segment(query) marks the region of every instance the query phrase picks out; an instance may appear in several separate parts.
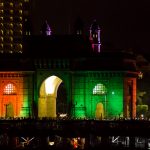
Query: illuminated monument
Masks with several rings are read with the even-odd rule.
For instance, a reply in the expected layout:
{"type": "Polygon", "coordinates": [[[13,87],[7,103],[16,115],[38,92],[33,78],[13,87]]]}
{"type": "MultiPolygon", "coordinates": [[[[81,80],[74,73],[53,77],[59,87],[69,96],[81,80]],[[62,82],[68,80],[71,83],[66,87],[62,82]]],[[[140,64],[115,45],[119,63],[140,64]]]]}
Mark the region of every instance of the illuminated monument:
{"type": "Polygon", "coordinates": [[[122,52],[100,51],[100,27],[94,22],[90,29],[90,37],[82,36],[81,30],[79,30],[73,35],[57,35],[51,34],[51,30],[49,26],[45,26],[45,31],[43,35],[37,36],[28,36],[25,41],[26,45],[23,53],[1,54],[0,57],[0,117],[50,117],[55,118],[55,117],[67,114],[68,117],[97,119],[121,117],[128,117],[132,118],[136,117],[136,79],[137,75],[135,62],[132,54],[122,52]]]}

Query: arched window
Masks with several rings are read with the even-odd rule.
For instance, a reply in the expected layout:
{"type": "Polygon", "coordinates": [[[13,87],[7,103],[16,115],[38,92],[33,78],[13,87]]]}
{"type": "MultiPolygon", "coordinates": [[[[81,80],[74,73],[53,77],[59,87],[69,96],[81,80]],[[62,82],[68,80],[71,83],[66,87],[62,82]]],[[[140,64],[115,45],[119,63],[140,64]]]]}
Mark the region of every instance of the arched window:
{"type": "Polygon", "coordinates": [[[103,95],[107,93],[107,89],[106,89],[105,85],[104,85],[100,83],[96,85],[93,90],[93,94],[96,95],[103,95]]]}
{"type": "Polygon", "coordinates": [[[16,94],[16,88],[12,83],[8,83],[4,88],[4,95],[12,95],[16,94]]]}

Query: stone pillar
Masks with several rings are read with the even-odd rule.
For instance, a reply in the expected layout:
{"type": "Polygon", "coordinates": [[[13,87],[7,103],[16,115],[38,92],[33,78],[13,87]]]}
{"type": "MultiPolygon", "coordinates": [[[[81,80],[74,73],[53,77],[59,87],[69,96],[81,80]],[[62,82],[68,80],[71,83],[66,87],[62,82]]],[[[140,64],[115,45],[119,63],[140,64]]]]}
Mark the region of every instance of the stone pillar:
{"type": "Polygon", "coordinates": [[[133,97],[132,95],[133,99],[132,103],[133,109],[132,108],[133,111],[132,115],[134,115],[131,117],[136,118],[136,79],[133,79],[133,97]]]}
{"type": "Polygon", "coordinates": [[[38,117],[46,117],[46,98],[44,97],[40,97],[38,101],[38,117]]]}
{"type": "Polygon", "coordinates": [[[56,97],[54,95],[48,94],[46,98],[47,110],[47,117],[56,118],[56,97]]]}

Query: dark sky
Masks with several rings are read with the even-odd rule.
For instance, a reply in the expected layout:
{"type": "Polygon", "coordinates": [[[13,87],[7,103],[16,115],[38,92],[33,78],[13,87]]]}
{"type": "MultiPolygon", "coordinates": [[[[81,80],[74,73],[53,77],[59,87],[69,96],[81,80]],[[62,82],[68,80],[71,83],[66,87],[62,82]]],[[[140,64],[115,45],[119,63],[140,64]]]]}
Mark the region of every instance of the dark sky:
{"type": "Polygon", "coordinates": [[[150,0],[52,0],[36,0],[33,9],[33,19],[34,33],[39,34],[40,28],[45,19],[47,20],[52,29],[53,34],[67,34],[73,32],[73,26],[76,19],[79,15],[83,21],[85,26],[85,30],[88,34],[89,27],[93,20],[96,19],[100,26],[101,30],[101,34],[102,44],[106,43],[112,47],[122,49],[126,49],[131,48],[136,49],[142,51],[148,51],[150,48],[149,42],[150,38],[150,0]]]}

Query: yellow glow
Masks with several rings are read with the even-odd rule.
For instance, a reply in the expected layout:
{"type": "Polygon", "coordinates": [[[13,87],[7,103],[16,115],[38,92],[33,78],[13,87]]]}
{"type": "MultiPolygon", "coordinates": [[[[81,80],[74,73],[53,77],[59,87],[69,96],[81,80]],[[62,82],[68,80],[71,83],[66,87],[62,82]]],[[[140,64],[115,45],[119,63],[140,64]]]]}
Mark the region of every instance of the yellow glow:
{"type": "Polygon", "coordinates": [[[10,41],[12,42],[13,41],[13,37],[10,37],[10,41]]]}
{"type": "Polygon", "coordinates": [[[54,142],[50,141],[49,140],[49,144],[50,146],[54,145],[54,142]]]}
{"type": "Polygon", "coordinates": [[[7,95],[16,93],[16,89],[14,85],[10,83],[6,85],[4,89],[4,94],[6,94],[7,95]]]}
{"type": "Polygon", "coordinates": [[[13,12],[13,10],[10,10],[11,15],[13,12]]]}
{"type": "Polygon", "coordinates": [[[46,78],[45,85],[46,94],[54,94],[55,93],[55,89],[57,88],[62,81],[61,79],[55,76],[53,76],[49,77],[47,80],[46,78]]]}
{"type": "Polygon", "coordinates": [[[12,35],[13,34],[13,30],[10,30],[10,34],[12,35]]]}
{"type": "Polygon", "coordinates": [[[13,19],[13,17],[10,17],[11,22],[13,19]]]}
{"type": "Polygon", "coordinates": [[[3,37],[0,37],[1,41],[3,41],[3,37]]]}
{"type": "Polygon", "coordinates": [[[19,10],[19,13],[22,14],[22,10],[19,10]]]}
{"type": "Polygon", "coordinates": [[[20,4],[18,5],[22,7],[22,3],[18,3],[20,4]]]}
{"type": "Polygon", "coordinates": [[[4,3],[0,3],[0,6],[4,6],[4,3]]]}
{"type": "Polygon", "coordinates": [[[9,24],[12,29],[13,27],[13,23],[11,23],[9,24]]]}
{"type": "Polygon", "coordinates": [[[50,77],[45,81],[45,85],[46,93],[49,94],[53,94],[54,93],[56,82],[55,84],[56,80],[57,77],[56,76],[52,76],[50,77]]]}
{"type": "Polygon", "coordinates": [[[19,44],[19,48],[22,49],[22,44],[19,44]]]}
{"type": "Polygon", "coordinates": [[[0,30],[2,35],[3,35],[3,30],[0,30]]]}
{"type": "Polygon", "coordinates": [[[3,13],[3,10],[0,10],[0,13],[3,13]]]}
{"type": "Polygon", "coordinates": [[[8,3],[11,4],[9,5],[13,7],[13,3],[12,2],[8,3]]]}
{"type": "Polygon", "coordinates": [[[19,29],[19,34],[22,35],[22,31],[20,30],[19,29]]]}
{"type": "Polygon", "coordinates": [[[0,44],[1,48],[3,48],[3,44],[0,44]]]}

